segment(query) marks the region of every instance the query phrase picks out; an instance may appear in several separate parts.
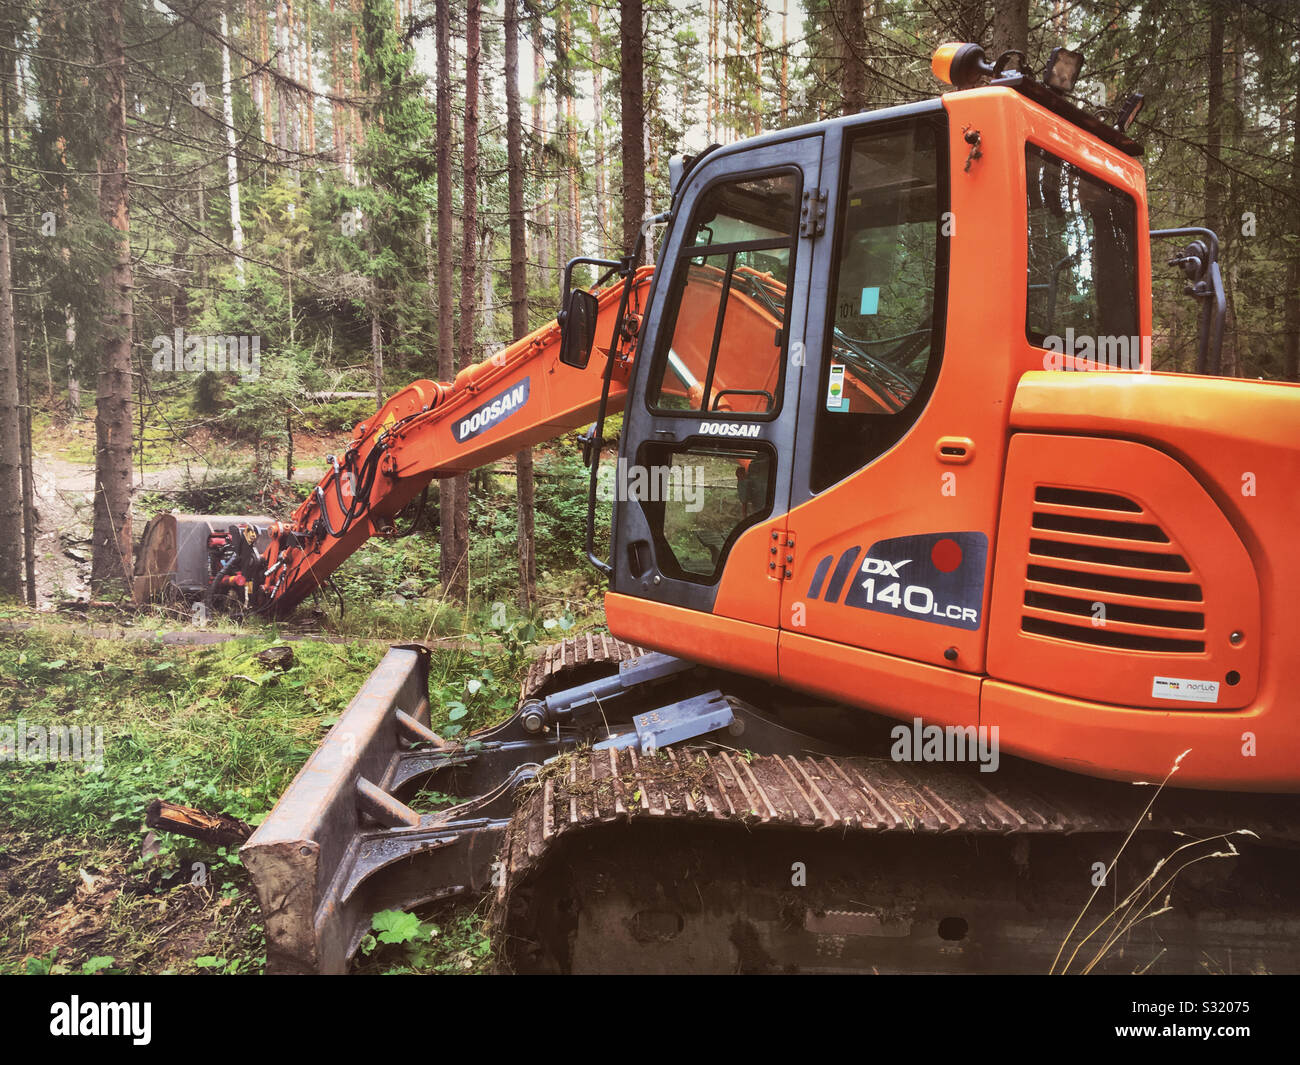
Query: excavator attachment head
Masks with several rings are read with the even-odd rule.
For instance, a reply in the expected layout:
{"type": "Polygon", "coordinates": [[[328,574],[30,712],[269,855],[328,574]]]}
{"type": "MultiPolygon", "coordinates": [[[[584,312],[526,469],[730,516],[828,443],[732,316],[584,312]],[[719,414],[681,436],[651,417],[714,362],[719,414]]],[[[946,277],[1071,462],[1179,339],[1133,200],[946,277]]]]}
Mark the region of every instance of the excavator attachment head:
{"type": "Polygon", "coordinates": [[[264,516],[209,515],[189,515],[173,511],[154,516],[146,525],[136,557],[133,586],[133,599],[139,606],[151,601],[179,603],[203,600],[221,564],[221,556],[231,548],[233,541],[232,527],[242,531],[238,535],[246,536],[251,530],[253,537],[252,548],[264,552],[269,542],[268,530],[274,519],[264,516]]]}

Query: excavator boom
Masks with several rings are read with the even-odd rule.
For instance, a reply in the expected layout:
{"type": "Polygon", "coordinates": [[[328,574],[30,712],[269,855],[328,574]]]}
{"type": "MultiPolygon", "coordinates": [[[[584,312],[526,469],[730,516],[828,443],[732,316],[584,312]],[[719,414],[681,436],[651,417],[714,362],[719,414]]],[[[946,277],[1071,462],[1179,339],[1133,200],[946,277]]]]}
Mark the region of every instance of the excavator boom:
{"type": "MultiPolygon", "coordinates": [[[[394,534],[396,516],[436,478],[461,474],[591,422],[600,401],[605,360],[591,360],[581,369],[560,362],[561,326],[554,319],[484,361],[460,371],[451,384],[418,379],[389,398],[372,417],[357,424],[342,456],[329,456],[329,470],[286,521],[231,517],[159,515],[146,527],[140,554],[143,566],[136,579],[138,598],[153,596],[171,580],[186,591],[205,591],[209,601],[223,593],[240,597],[241,605],[265,616],[283,617],[317,589],[367,538],[394,534]],[[181,555],[177,546],[187,546],[193,527],[207,535],[209,548],[223,552],[220,566],[196,548],[181,555]]],[[[614,334],[626,286],[628,321],[635,323],[654,275],[653,267],[643,267],[596,295],[595,348],[615,360],[610,377],[609,410],[622,409],[635,346],[631,328],[616,346],[614,334]]]]}

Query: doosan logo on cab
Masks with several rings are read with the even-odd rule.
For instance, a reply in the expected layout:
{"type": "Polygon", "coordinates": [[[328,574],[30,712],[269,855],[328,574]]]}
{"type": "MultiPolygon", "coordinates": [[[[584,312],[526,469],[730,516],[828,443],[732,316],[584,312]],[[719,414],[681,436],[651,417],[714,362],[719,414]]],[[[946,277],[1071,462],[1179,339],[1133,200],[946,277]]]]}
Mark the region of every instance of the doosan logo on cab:
{"type": "Polygon", "coordinates": [[[703,435],[718,435],[731,436],[758,437],[760,432],[760,425],[756,424],[727,423],[722,422],[701,422],[698,432],[703,435]]]}
{"type": "Polygon", "coordinates": [[[83,1002],[74,994],[68,1002],[56,1002],[51,1005],[50,1033],[54,1036],[130,1036],[134,1045],[143,1046],[151,1042],[151,1003],[119,1002],[83,1002]]]}

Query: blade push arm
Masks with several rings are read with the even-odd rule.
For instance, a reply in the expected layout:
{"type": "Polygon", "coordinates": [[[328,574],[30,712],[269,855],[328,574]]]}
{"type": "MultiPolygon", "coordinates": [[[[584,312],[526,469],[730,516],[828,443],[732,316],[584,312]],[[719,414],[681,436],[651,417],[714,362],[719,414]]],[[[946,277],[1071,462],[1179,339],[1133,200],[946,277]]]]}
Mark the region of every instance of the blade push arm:
{"type": "MultiPolygon", "coordinates": [[[[374,416],[357,425],[342,458],[331,456],[331,468],[287,521],[271,525],[268,550],[256,571],[244,575],[253,587],[251,599],[263,612],[283,616],[323,583],[338,566],[372,535],[392,533],[394,517],[435,478],[461,474],[590,422],[600,398],[604,361],[593,358],[583,370],[560,363],[560,326],[554,320],[485,361],[460,371],[452,385],[418,380],[392,396],[374,416]]],[[[598,293],[596,351],[611,352],[623,281],[598,293]]],[[[610,410],[623,407],[633,355],[628,335],[620,345],[611,378],[610,410]]],[[[654,269],[646,266],[631,277],[628,316],[639,315],[654,269]]]]}

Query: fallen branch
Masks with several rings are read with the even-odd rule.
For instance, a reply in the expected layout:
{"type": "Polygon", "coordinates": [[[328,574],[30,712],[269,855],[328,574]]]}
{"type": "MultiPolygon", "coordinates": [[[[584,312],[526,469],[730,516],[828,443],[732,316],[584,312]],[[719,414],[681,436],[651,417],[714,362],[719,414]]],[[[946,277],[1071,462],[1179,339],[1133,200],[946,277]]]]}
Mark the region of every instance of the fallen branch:
{"type": "Polygon", "coordinates": [[[254,832],[251,826],[242,821],[224,814],[217,814],[176,804],[155,798],[149,805],[146,812],[146,824],[152,828],[186,836],[214,845],[240,845],[254,832]]]}

